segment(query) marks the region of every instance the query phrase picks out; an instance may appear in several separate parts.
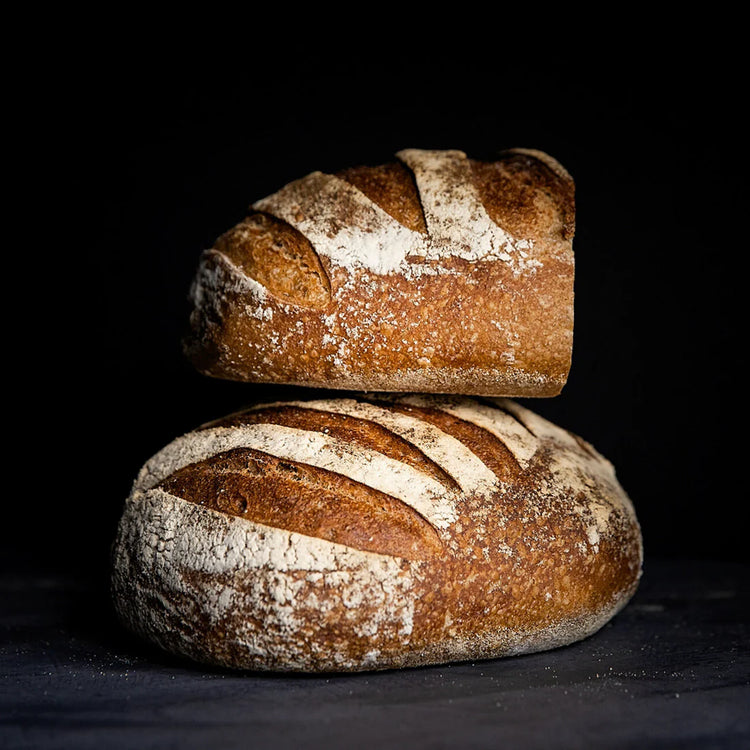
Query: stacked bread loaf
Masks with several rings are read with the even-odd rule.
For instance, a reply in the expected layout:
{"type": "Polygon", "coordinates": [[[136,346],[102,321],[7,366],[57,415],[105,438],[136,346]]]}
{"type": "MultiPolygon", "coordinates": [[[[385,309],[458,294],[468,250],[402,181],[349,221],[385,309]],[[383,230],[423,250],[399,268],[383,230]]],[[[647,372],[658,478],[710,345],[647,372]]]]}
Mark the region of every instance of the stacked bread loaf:
{"type": "Polygon", "coordinates": [[[575,209],[573,179],[555,159],[539,151],[512,148],[491,161],[476,161],[460,151],[408,149],[384,165],[308,175],[253,204],[247,216],[202,255],[191,291],[193,306],[185,353],[206,376],[250,383],[295,386],[295,396],[283,401],[260,401],[178,437],[144,465],[126,502],[113,549],[113,595],[118,614],[129,628],[165,649],[204,663],[242,669],[301,671],[350,671],[404,667],[526,653],[572,643],[595,632],[625,605],[636,589],[642,566],[641,534],[635,512],[610,463],[588,443],[511,399],[558,396],[567,381],[572,355],[575,209]]]}

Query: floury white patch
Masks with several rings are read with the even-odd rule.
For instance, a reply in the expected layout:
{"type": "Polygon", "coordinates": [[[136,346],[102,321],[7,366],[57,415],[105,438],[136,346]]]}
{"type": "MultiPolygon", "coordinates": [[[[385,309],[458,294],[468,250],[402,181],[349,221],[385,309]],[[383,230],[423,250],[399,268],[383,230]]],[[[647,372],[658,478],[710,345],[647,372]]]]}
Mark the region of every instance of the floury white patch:
{"type": "MultiPolygon", "coordinates": [[[[126,505],[114,550],[115,566],[114,585],[118,600],[133,599],[140,603],[132,610],[120,607],[121,614],[135,632],[162,641],[162,645],[200,658],[204,633],[197,632],[191,619],[228,632],[225,648],[242,648],[246,654],[261,654],[292,665],[305,663],[307,643],[297,635],[305,630],[305,611],[326,612],[320,605],[322,595],[331,609],[338,600],[357,618],[353,631],[367,638],[387,637],[406,638],[411,634],[415,599],[411,566],[397,557],[358,550],[309,536],[232,517],[179,499],[160,489],[133,492],[126,505]],[[255,622],[259,616],[264,621],[261,629],[255,622]],[[254,618],[242,616],[252,610],[254,618]]],[[[345,658],[337,666],[347,668],[345,658]]]]}
{"type": "Polygon", "coordinates": [[[433,150],[405,149],[395,155],[413,170],[419,191],[428,230],[426,234],[407,228],[347,181],[321,172],[314,172],[285,186],[274,194],[255,202],[253,208],[273,215],[291,225],[308,238],[319,254],[328,257],[332,263],[348,268],[363,268],[380,275],[401,271],[410,265],[407,258],[420,258],[431,261],[451,257],[459,257],[470,261],[499,260],[531,269],[542,264],[527,255],[533,247],[532,240],[516,238],[499,226],[488,216],[471,178],[469,161],[463,152],[454,150],[441,151],[433,150]]]}
{"type": "Polygon", "coordinates": [[[279,425],[262,423],[231,427],[218,427],[192,433],[178,438],[162,450],[144,466],[137,487],[148,489],[185,466],[235,448],[250,448],[283,459],[296,461],[340,474],[398,499],[413,508],[436,528],[444,529],[456,519],[455,493],[427,475],[402,462],[375,451],[345,442],[322,433],[279,425]]]}
{"type": "Polygon", "coordinates": [[[202,373],[238,381],[264,382],[337,389],[479,394],[518,397],[557,395],[567,379],[572,349],[574,259],[572,249],[574,222],[573,181],[561,165],[541,152],[510,148],[492,161],[478,161],[457,150],[404,149],[386,164],[332,173],[314,171],[250,205],[249,215],[202,254],[192,294],[191,331],[185,342],[186,353],[202,373]]]}
{"type": "Polygon", "coordinates": [[[497,488],[498,480],[495,474],[473,453],[459,440],[426,421],[394,410],[353,399],[337,399],[286,402],[287,405],[329,413],[350,416],[380,425],[406,440],[417,448],[455,480],[463,492],[490,492],[497,488]]]}
{"type": "Polygon", "coordinates": [[[631,502],[614,477],[612,466],[584,441],[509,400],[380,393],[373,397],[327,398],[260,404],[199,428],[173,441],[145,464],[126,503],[113,549],[113,591],[118,612],[130,629],[167,650],[207,663],[245,669],[316,672],[382,669],[527,653],[569,644],[598,630],[628,602],[639,580],[642,561],[640,532],[631,502]],[[224,455],[243,447],[292,463],[280,484],[275,470],[247,459],[241,451],[226,462],[224,455]],[[430,544],[395,545],[406,510],[421,518],[414,542],[436,532],[430,544]],[[358,483],[366,503],[348,505],[353,484],[339,482],[345,476],[358,483]],[[242,516],[223,510],[219,498],[244,500],[242,516]],[[276,516],[263,505],[279,503],[293,512],[276,516]],[[330,492],[321,504],[315,494],[324,486],[330,492]]]}

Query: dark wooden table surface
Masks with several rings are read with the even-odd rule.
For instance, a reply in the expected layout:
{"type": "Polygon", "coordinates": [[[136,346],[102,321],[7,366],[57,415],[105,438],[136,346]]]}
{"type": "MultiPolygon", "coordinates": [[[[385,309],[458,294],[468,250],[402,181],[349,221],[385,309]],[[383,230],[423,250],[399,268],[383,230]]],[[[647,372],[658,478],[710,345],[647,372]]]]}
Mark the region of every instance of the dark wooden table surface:
{"type": "Polygon", "coordinates": [[[122,632],[113,619],[100,578],[50,572],[6,572],[2,577],[0,660],[0,748],[96,748],[100,750],[162,748],[355,748],[688,748],[750,748],[749,567],[741,563],[648,559],[642,583],[630,605],[601,631],[583,642],[549,652],[505,659],[378,673],[309,676],[242,674],[206,670],[154,652],[122,632]]]}

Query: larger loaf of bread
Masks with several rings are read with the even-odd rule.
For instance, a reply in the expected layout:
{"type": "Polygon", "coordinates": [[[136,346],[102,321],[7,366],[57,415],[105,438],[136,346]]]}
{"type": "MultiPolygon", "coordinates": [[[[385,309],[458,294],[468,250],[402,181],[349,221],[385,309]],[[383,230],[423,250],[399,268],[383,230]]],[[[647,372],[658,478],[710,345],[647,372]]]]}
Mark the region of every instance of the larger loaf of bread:
{"type": "Polygon", "coordinates": [[[478,161],[457,150],[408,149],[398,152],[393,162],[374,167],[356,167],[333,174],[314,172],[255,202],[248,216],[202,254],[191,290],[192,309],[185,353],[201,373],[223,379],[367,391],[411,391],[517,397],[557,396],[566,382],[571,362],[573,335],[574,256],[572,246],[575,223],[574,182],[555,158],[536,150],[514,149],[501,153],[495,161],[478,161]]]}
{"type": "Polygon", "coordinates": [[[526,653],[572,643],[597,631],[625,605],[637,586],[643,561],[640,529],[630,501],[617,480],[612,465],[587,442],[510,400],[427,395],[374,394],[259,405],[204,426],[176,439],[145,464],[126,503],[113,549],[113,592],[117,611],[129,628],[166,650],[201,662],[239,669],[319,671],[350,671],[413,666],[526,653]]]}

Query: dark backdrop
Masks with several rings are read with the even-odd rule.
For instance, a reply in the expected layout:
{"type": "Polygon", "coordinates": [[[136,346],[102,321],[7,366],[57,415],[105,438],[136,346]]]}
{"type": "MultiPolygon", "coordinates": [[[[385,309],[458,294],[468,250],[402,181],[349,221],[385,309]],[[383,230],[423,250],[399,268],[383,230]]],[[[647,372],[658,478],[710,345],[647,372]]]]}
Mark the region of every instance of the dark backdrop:
{"type": "Polygon", "coordinates": [[[285,49],[282,65],[249,48],[225,67],[205,68],[205,54],[136,66],[142,51],[135,45],[127,58],[74,55],[60,67],[50,63],[32,86],[18,87],[14,138],[7,147],[24,162],[17,190],[27,199],[21,241],[6,254],[21,259],[25,273],[6,272],[6,287],[33,300],[38,320],[15,310],[9,318],[8,367],[20,383],[10,406],[23,409],[13,432],[25,488],[4,531],[4,563],[103,570],[115,524],[135,474],[146,459],[173,438],[203,422],[272,393],[272,389],[210,380],[191,371],[179,348],[188,313],[187,292],[200,252],[241,217],[250,202],[311,171],[385,162],[400,148],[457,148],[486,159],[502,148],[520,146],[544,149],[568,168],[577,183],[576,316],[573,367],[562,395],[527,405],[590,441],[613,462],[641,517],[647,556],[745,559],[743,431],[740,359],[745,339],[744,306],[738,291],[746,252],[745,221],[739,82],[729,59],[697,60],[693,55],[614,66],[599,56],[582,65],[560,55],[536,67],[496,51],[480,59],[437,54],[411,61],[380,57],[363,62],[356,49],[318,51],[285,49]]]}

